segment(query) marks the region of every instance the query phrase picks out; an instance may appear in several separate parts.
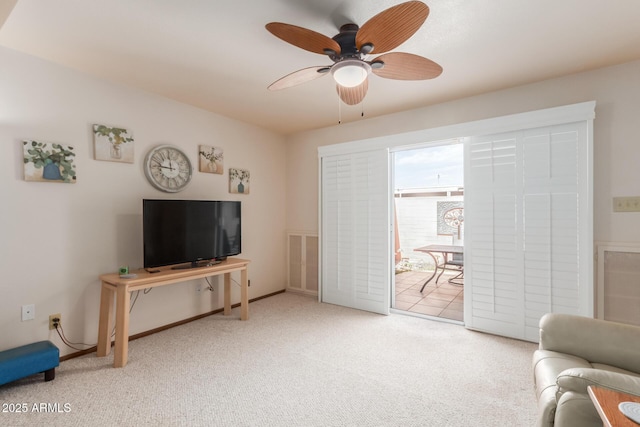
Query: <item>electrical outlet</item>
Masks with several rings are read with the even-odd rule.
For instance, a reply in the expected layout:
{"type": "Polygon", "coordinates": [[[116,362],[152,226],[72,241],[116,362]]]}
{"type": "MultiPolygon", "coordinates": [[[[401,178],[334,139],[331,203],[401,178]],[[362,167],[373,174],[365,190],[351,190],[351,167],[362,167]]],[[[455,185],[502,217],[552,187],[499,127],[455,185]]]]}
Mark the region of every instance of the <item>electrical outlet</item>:
{"type": "Polygon", "coordinates": [[[35,305],[33,304],[29,304],[27,305],[23,305],[22,308],[22,315],[21,319],[22,321],[31,320],[35,319],[35,305]]]}
{"type": "Polygon", "coordinates": [[[49,316],[49,330],[53,330],[56,329],[54,323],[60,323],[61,321],[61,314],[57,313],[59,314],[53,314],[49,316]],[[54,319],[57,319],[57,321],[54,321],[54,319]]]}

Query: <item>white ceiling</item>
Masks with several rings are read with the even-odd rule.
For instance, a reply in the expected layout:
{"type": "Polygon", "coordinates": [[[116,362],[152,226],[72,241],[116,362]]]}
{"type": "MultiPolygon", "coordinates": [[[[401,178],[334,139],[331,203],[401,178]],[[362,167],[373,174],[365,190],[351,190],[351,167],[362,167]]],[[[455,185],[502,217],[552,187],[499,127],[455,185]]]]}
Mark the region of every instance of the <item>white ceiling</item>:
{"type": "Polygon", "coordinates": [[[339,103],[333,80],[328,76],[291,88],[274,92],[266,90],[269,84],[283,76],[301,68],[332,64],[327,57],[302,50],[271,35],[264,24],[275,21],[296,25],[333,37],[343,23],[352,22],[361,25],[375,15],[403,0],[19,0],[11,12],[11,0],[0,0],[0,45],[39,57],[110,80],[151,92],[284,134],[336,125],[340,114],[343,122],[360,120],[363,111],[366,118],[396,112],[605,66],[640,59],[640,0],[424,0],[432,12],[421,29],[395,51],[418,54],[438,63],[445,69],[439,78],[423,81],[400,81],[371,76],[368,93],[362,105],[351,107],[339,103]]]}

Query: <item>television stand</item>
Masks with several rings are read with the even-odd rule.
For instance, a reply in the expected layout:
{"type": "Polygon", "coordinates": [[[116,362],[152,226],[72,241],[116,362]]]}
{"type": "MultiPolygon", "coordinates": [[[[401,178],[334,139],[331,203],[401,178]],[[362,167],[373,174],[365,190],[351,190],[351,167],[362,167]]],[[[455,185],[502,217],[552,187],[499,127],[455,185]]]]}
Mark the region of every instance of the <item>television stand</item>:
{"type": "Polygon", "coordinates": [[[236,258],[226,258],[228,259],[216,265],[196,268],[175,270],[170,267],[160,268],[158,272],[150,273],[142,269],[135,271],[137,277],[129,279],[121,278],[118,273],[105,274],[100,276],[101,284],[101,292],[97,352],[98,357],[108,356],[111,349],[111,334],[114,324],[113,310],[115,296],[115,326],[114,367],[124,367],[127,363],[128,353],[130,296],[132,292],[211,276],[224,275],[224,315],[231,315],[231,273],[239,271],[241,275],[241,283],[240,320],[248,320],[248,271],[247,267],[250,261],[236,258]]]}

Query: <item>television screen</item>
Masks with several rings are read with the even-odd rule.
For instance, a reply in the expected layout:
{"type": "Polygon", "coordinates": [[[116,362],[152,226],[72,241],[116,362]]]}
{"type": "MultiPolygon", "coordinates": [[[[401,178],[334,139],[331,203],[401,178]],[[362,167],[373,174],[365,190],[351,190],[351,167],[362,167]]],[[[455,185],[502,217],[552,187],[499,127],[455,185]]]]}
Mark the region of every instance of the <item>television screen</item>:
{"type": "Polygon", "coordinates": [[[176,268],[196,267],[225,259],[229,256],[241,254],[241,203],[237,201],[173,200],[143,199],[143,236],[144,268],[149,268],[180,264],[187,264],[176,268]]]}

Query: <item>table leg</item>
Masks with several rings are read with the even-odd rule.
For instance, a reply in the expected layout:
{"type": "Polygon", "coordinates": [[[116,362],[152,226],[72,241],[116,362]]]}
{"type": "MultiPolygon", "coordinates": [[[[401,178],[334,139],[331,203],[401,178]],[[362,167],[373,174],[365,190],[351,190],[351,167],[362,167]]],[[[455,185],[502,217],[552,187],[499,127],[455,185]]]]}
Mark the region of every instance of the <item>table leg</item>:
{"type": "Polygon", "coordinates": [[[130,293],[126,286],[117,286],[116,303],[116,326],[115,335],[114,358],[114,367],[124,367],[127,363],[128,355],[129,321],[130,293]]]}
{"type": "Polygon", "coordinates": [[[248,288],[248,272],[246,268],[241,271],[241,320],[248,320],[249,315],[248,288]]]}
{"type": "MultiPolygon", "coordinates": [[[[436,276],[438,269],[438,261],[434,254],[430,252],[424,252],[428,254],[433,258],[434,262],[434,271],[432,275],[426,280],[420,290],[422,293],[424,289],[429,282],[436,276]]],[[[437,284],[437,280],[436,278],[436,282],[437,284]]]]}
{"type": "Polygon", "coordinates": [[[230,273],[225,273],[224,276],[224,315],[231,315],[231,277],[230,273]]]}
{"type": "Polygon", "coordinates": [[[99,357],[103,357],[109,355],[111,348],[111,340],[110,333],[113,323],[113,311],[114,293],[112,287],[106,283],[102,281],[100,304],[99,323],[98,332],[97,355],[99,357]]]}
{"type": "Polygon", "coordinates": [[[437,278],[436,279],[436,285],[438,281],[443,274],[448,261],[448,255],[447,253],[443,253],[443,257],[444,259],[441,268],[441,270],[437,278]]]}

